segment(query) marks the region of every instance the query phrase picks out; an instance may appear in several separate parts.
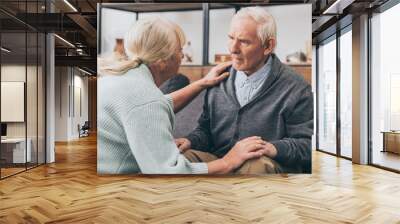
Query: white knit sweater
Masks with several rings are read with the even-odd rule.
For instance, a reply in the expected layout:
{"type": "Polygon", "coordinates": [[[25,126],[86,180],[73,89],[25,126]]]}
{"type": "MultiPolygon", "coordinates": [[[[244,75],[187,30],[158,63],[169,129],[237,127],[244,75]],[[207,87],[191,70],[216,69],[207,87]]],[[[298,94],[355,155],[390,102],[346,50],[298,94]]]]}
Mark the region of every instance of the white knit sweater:
{"type": "Polygon", "coordinates": [[[181,154],[175,144],[172,134],[174,119],[173,105],[172,98],[168,95],[164,96],[155,84],[150,71],[146,65],[142,65],[137,68],[133,69],[122,75],[113,75],[100,77],[98,80],[98,138],[97,169],[99,174],[124,174],[133,173],[156,174],[195,174],[208,172],[206,163],[191,163],[181,154]]]}

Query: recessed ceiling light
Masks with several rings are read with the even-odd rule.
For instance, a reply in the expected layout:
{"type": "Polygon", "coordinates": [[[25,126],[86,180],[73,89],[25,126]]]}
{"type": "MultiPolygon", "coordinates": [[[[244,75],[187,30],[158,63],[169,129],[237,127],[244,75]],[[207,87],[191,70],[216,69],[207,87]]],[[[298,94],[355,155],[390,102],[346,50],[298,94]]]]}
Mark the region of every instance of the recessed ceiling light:
{"type": "Polygon", "coordinates": [[[322,14],[341,14],[343,13],[343,9],[347,7],[355,1],[356,0],[337,0],[327,8],[322,14]]]}
{"type": "Polygon", "coordinates": [[[93,74],[85,70],[78,67],[78,71],[79,70],[84,73],[89,75],[90,76],[93,74]]]}
{"type": "Polygon", "coordinates": [[[1,51],[3,51],[7,53],[10,53],[12,51],[4,47],[1,47],[1,49],[0,47],[1,51]]]}
{"type": "Polygon", "coordinates": [[[67,1],[69,0],[64,0],[64,1],[73,11],[78,12],[78,10],[69,2],[67,1]]]}
{"type": "Polygon", "coordinates": [[[75,48],[75,45],[74,45],[70,42],[60,36],[56,34],[53,35],[68,45],[74,48],[75,48]]]}

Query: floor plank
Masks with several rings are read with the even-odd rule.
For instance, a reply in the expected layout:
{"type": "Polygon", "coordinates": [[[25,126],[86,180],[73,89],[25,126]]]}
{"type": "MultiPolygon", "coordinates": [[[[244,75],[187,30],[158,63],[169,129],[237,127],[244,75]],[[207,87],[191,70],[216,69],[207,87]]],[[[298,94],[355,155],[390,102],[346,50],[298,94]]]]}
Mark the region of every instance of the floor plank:
{"type": "Polygon", "coordinates": [[[284,177],[278,175],[245,177],[217,176],[208,177],[197,176],[98,176],[96,172],[96,137],[88,137],[77,141],[66,143],[56,143],[56,163],[42,166],[0,181],[0,223],[212,223],[400,223],[400,175],[369,166],[355,165],[347,160],[341,159],[319,152],[313,152],[313,175],[291,175],[284,177]]]}

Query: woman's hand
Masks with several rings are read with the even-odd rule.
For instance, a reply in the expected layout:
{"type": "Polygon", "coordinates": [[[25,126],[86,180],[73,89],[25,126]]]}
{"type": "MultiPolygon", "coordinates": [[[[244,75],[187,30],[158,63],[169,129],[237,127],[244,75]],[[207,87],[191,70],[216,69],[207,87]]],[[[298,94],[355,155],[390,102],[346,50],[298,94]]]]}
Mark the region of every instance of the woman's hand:
{"type": "Polygon", "coordinates": [[[262,137],[254,136],[253,137],[249,137],[242,140],[236,143],[235,145],[222,159],[226,164],[229,171],[229,172],[237,168],[243,164],[243,163],[249,159],[256,158],[263,156],[266,152],[266,147],[267,142],[264,141],[260,138],[262,137]]]}
{"type": "Polygon", "coordinates": [[[182,153],[183,153],[189,149],[191,148],[191,141],[189,139],[185,138],[177,138],[179,139],[175,139],[175,143],[180,151],[182,153]]]}
{"type": "Polygon", "coordinates": [[[224,62],[212,68],[208,74],[203,78],[194,82],[187,86],[181,89],[171,93],[170,95],[173,101],[174,112],[177,113],[183,108],[196,96],[202,91],[206,88],[215,85],[223,80],[230,74],[227,72],[221,75],[221,73],[227,69],[232,63],[230,62],[224,62]]]}
{"type": "Polygon", "coordinates": [[[198,81],[202,88],[207,88],[215,85],[219,83],[229,76],[229,72],[224,72],[228,67],[232,65],[232,62],[230,61],[228,62],[224,62],[217,65],[210,70],[208,74],[198,81]]]}

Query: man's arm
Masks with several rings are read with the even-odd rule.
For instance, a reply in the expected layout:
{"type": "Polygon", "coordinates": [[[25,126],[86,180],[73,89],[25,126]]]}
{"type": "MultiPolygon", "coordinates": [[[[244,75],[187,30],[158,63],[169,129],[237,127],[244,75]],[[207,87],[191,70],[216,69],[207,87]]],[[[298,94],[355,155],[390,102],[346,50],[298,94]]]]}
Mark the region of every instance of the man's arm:
{"type": "Polygon", "coordinates": [[[276,148],[276,154],[273,158],[278,162],[287,165],[298,164],[307,165],[311,164],[311,139],[313,132],[313,126],[314,122],[313,117],[313,97],[310,85],[301,92],[301,96],[299,97],[292,111],[288,116],[286,122],[286,126],[287,136],[283,139],[269,142],[276,148]]]}

